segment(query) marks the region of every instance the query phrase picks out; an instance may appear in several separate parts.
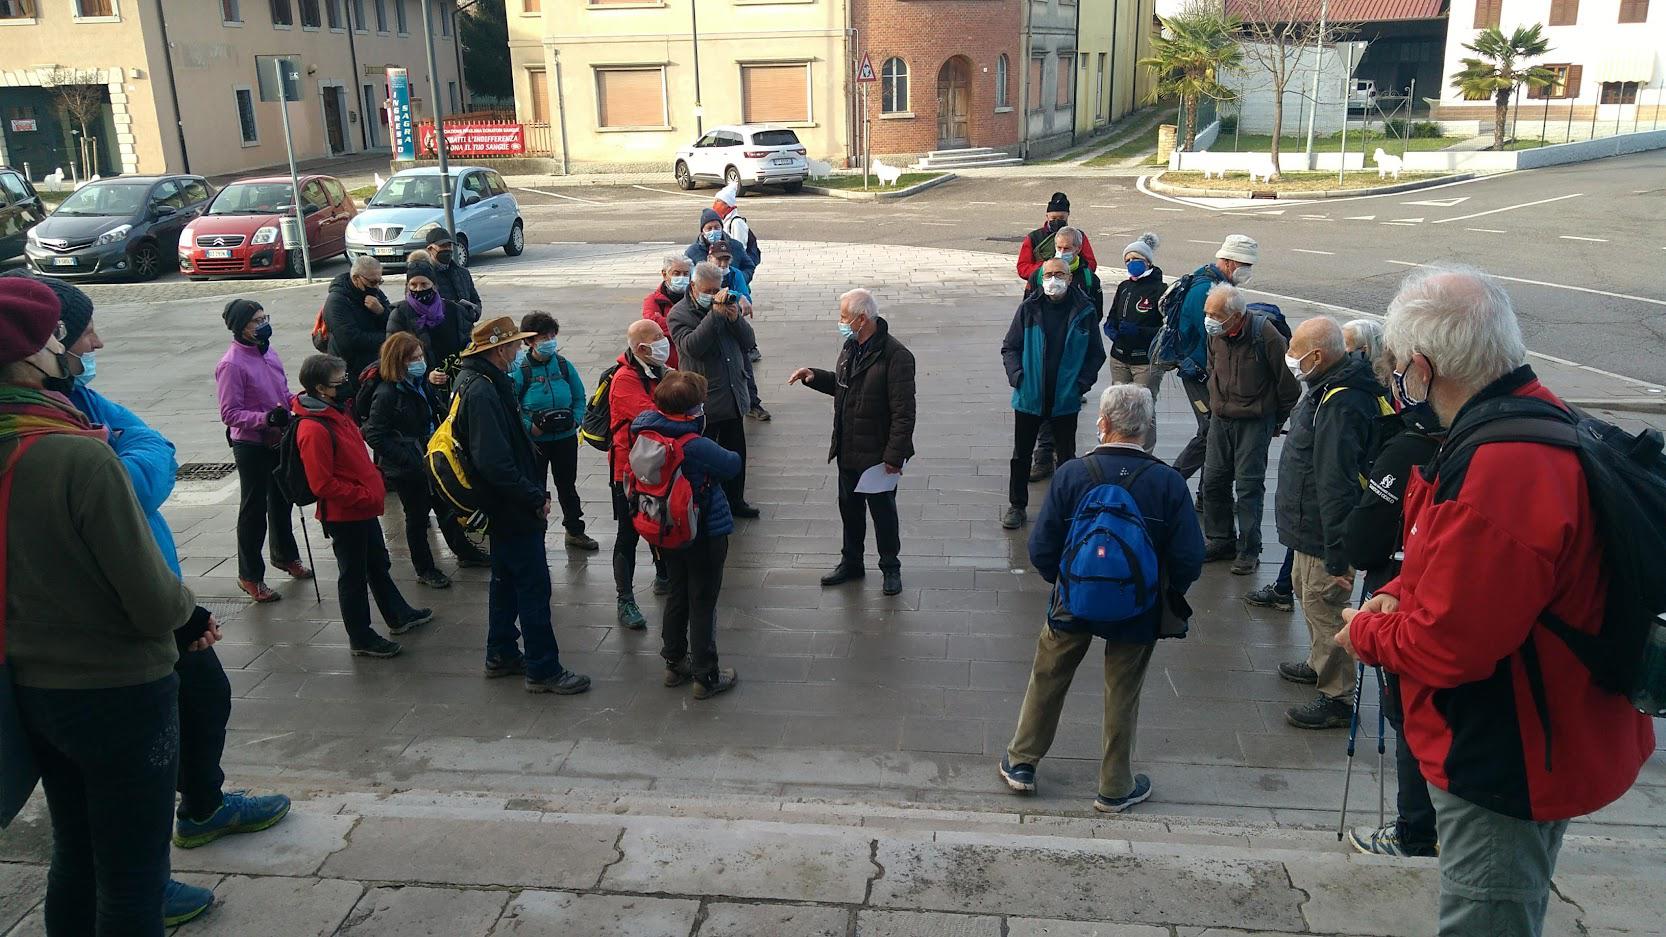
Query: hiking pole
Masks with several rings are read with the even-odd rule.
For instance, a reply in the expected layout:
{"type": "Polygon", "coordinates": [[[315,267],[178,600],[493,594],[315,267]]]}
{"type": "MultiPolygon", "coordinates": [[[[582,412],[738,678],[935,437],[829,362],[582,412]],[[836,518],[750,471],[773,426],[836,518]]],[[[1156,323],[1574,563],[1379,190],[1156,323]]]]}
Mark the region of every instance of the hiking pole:
{"type": "Polygon", "coordinates": [[[1360,721],[1359,712],[1364,674],[1364,663],[1359,663],[1355,688],[1353,692],[1352,712],[1346,752],[1348,761],[1345,777],[1344,797],[1341,807],[1337,837],[1339,842],[1343,839],[1346,826],[1346,816],[1351,785],[1351,776],[1356,748],[1356,739],[1360,721]]]}
{"type": "Polygon", "coordinates": [[[310,537],[302,508],[297,504],[296,509],[300,521],[309,567],[315,572],[312,578],[317,604],[322,605],[322,599],[316,572],[317,568],[310,545],[310,537]]]}
{"type": "Polygon", "coordinates": [[[1375,669],[1379,691],[1378,739],[1377,750],[1378,755],[1379,797],[1379,830],[1386,825],[1385,803],[1386,791],[1385,765],[1386,703],[1385,675],[1382,668],[1378,665],[1375,669]]]}

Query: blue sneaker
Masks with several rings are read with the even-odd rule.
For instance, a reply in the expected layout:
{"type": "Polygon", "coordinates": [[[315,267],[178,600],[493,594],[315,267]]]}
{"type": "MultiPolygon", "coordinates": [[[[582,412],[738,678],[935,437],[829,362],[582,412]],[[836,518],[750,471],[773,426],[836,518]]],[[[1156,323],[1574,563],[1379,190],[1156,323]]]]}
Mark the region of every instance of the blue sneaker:
{"type": "Polygon", "coordinates": [[[1035,767],[1027,763],[1022,763],[1015,765],[1010,764],[1007,758],[1004,754],[998,769],[1001,776],[1014,792],[1027,793],[1036,791],[1035,772],[1035,767]]]}
{"type": "Polygon", "coordinates": [[[1136,805],[1145,801],[1152,795],[1152,785],[1148,776],[1141,774],[1135,776],[1133,789],[1127,796],[1112,799],[1099,794],[1094,803],[1094,810],[1103,813],[1121,813],[1136,805]]]}
{"type": "Polygon", "coordinates": [[[257,832],[271,827],[284,818],[292,805],[288,797],[281,794],[254,796],[242,790],[224,793],[220,807],[207,820],[197,821],[182,817],[177,819],[173,844],[180,848],[193,848],[205,845],[229,834],[257,832]]]}
{"type": "Polygon", "coordinates": [[[209,889],[194,886],[170,879],[165,886],[163,909],[164,927],[171,927],[186,923],[200,916],[212,906],[215,900],[213,892],[209,889]]]}

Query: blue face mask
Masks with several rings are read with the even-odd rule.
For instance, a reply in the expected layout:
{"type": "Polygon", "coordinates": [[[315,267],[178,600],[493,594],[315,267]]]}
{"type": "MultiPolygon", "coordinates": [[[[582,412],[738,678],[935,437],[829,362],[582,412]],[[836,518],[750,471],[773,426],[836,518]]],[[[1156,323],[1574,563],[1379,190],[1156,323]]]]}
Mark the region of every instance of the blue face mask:
{"type": "Polygon", "coordinates": [[[558,340],[554,339],[538,342],[535,349],[538,356],[546,360],[554,358],[557,352],[558,346],[558,340]]]}
{"type": "Polygon", "coordinates": [[[526,361],[528,354],[528,349],[523,345],[518,351],[511,364],[510,369],[513,370],[519,369],[526,361]]]}
{"type": "Polygon", "coordinates": [[[269,342],[273,334],[273,329],[269,321],[257,327],[254,333],[254,340],[258,343],[264,343],[269,342]]]}
{"type": "Polygon", "coordinates": [[[847,341],[855,339],[857,335],[856,329],[851,324],[841,321],[837,326],[839,332],[842,338],[847,341]]]}
{"type": "Polygon", "coordinates": [[[427,362],[421,358],[408,364],[406,370],[408,377],[413,380],[418,380],[422,378],[427,374],[428,368],[427,362]]]}
{"type": "Polygon", "coordinates": [[[709,294],[703,293],[701,294],[696,294],[694,298],[697,306],[702,309],[711,309],[715,299],[715,294],[709,294]]]}
{"type": "Polygon", "coordinates": [[[1137,278],[1144,275],[1148,269],[1147,263],[1142,259],[1134,259],[1126,262],[1126,268],[1130,277],[1137,278]]]}
{"type": "Polygon", "coordinates": [[[684,275],[676,275],[671,278],[669,286],[672,292],[678,294],[686,293],[690,283],[690,276],[684,275]]]}
{"type": "Polygon", "coordinates": [[[1071,251],[1059,251],[1057,257],[1068,265],[1073,265],[1077,255],[1071,251]]]}
{"type": "Polygon", "coordinates": [[[92,351],[79,356],[83,368],[82,373],[76,376],[75,381],[76,385],[83,387],[91,384],[96,376],[96,354],[92,351]]]}
{"type": "Polygon", "coordinates": [[[723,239],[723,233],[721,229],[712,229],[714,230],[704,232],[703,236],[708,243],[716,243],[723,239]]]}

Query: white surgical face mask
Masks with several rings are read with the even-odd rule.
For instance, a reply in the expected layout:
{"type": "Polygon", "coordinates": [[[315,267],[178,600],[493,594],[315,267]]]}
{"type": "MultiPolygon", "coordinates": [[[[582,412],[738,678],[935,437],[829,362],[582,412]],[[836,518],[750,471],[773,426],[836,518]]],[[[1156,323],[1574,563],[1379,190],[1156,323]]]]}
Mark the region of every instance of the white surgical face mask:
{"type": "Polygon", "coordinates": [[[1284,360],[1288,368],[1299,381],[1305,381],[1307,376],[1303,369],[1302,364],[1303,358],[1299,358],[1286,355],[1284,360]]]}
{"type": "Polygon", "coordinates": [[[671,343],[668,338],[662,337],[656,341],[648,344],[649,357],[657,363],[663,364],[668,361],[671,348],[671,343]]]}
{"type": "Polygon", "coordinates": [[[1216,319],[1206,316],[1203,323],[1206,333],[1210,336],[1218,336],[1224,334],[1225,330],[1225,326],[1216,319]]]}
{"type": "Polygon", "coordinates": [[[1049,297],[1056,298],[1063,295],[1069,287],[1069,283],[1066,278],[1055,275],[1043,277],[1043,291],[1049,297]]]}

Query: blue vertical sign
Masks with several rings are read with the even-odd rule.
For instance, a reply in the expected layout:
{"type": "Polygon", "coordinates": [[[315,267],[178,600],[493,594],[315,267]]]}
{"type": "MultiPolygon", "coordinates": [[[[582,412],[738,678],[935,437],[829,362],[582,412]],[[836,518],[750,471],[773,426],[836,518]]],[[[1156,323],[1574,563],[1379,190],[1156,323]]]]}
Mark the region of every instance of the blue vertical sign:
{"type": "Polygon", "coordinates": [[[417,149],[412,117],[410,88],[407,70],[403,68],[387,68],[389,94],[389,121],[393,138],[395,159],[415,160],[417,149]]]}

